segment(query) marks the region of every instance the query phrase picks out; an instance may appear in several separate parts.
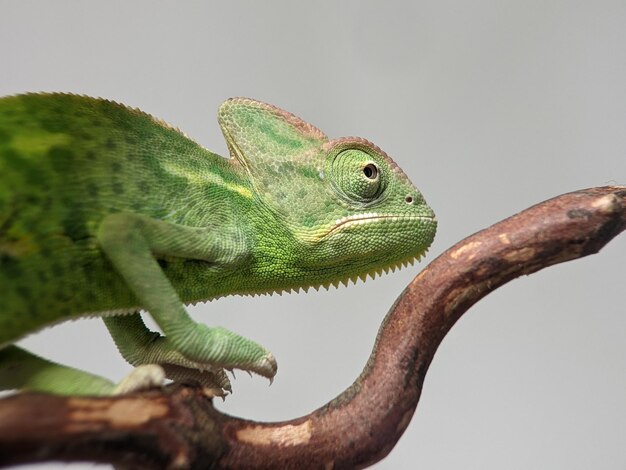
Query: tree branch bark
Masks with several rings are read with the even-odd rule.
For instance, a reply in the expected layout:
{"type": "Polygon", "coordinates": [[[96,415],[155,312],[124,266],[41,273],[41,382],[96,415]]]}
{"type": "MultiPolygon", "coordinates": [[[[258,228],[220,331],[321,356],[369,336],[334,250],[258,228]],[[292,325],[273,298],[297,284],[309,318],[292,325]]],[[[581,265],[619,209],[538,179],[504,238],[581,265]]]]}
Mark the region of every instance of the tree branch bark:
{"type": "Polygon", "coordinates": [[[20,394],[0,400],[0,465],[52,460],[108,462],[132,468],[299,468],[363,468],[376,462],[389,453],[410,422],[418,401],[425,375],[437,348],[448,331],[467,309],[491,291],[520,275],[529,274],[551,265],[596,253],[626,227],[626,187],[613,186],[583,190],[563,195],[534,206],[459,242],[427,266],[409,285],[395,303],[380,328],[374,349],[365,368],[353,385],[331,402],[306,416],[284,422],[262,423],[226,416],[215,409],[200,387],[179,385],[116,397],[96,398],[63,397],[41,394],[20,394]]]}

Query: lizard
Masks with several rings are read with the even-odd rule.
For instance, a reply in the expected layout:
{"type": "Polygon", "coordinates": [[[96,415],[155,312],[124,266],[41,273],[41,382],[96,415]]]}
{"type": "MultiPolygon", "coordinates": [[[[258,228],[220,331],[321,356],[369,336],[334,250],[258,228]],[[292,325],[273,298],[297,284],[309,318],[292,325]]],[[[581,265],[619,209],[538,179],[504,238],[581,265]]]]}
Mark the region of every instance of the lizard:
{"type": "Polygon", "coordinates": [[[40,390],[51,393],[107,395],[164,379],[196,381],[223,394],[232,390],[225,370],[239,369],[272,379],[277,371],[277,361],[265,347],[226,329],[194,322],[184,306],[234,294],[246,295],[325,287],[372,277],[421,258],[433,241],[437,224],[432,208],[396,163],[377,146],[364,139],[352,137],[331,139],[316,127],[275,106],[247,98],[230,98],[218,108],[218,122],[228,145],[229,159],[211,152],[174,127],[142,111],[105,99],[65,93],[30,93],[0,98],[0,390],[40,390]],[[94,374],[50,361],[14,344],[23,337],[56,323],[87,316],[101,316],[122,356],[139,371],[121,386],[94,374]],[[162,332],[147,329],[140,312],[148,312],[162,332]]]}

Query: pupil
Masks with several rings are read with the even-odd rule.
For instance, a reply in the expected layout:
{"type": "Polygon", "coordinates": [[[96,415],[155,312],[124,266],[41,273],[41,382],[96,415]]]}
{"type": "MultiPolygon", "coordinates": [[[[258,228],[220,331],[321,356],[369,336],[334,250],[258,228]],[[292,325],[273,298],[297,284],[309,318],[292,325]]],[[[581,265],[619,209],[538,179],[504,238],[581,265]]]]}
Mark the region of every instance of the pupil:
{"type": "Polygon", "coordinates": [[[363,168],[363,172],[365,176],[369,179],[375,179],[377,175],[377,169],[374,165],[370,164],[368,164],[363,168]]]}

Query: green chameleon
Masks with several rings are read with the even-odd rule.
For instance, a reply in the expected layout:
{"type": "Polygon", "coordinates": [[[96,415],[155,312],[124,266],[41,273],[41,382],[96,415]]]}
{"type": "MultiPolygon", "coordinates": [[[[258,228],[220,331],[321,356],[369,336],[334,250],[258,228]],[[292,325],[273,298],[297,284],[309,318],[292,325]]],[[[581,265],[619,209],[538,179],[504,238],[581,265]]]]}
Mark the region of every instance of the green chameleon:
{"type": "Polygon", "coordinates": [[[109,394],[167,378],[197,381],[209,388],[231,391],[225,370],[237,368],[272,379],[278,369],[275,359],[267,349],[228,330],[193,322],[183,306],[231,294],[271,293],[337,284],[382,272],[421,257],[433,240],[437,221],[418,190],[392,160],[376,146],[360,138],[329,139],[320,130],[286,111],[251,99],[237,98],[224,102],[217,116],[232,158],[226,159],[210,152],[174,128],[142,112],[111,101],[67,94],[27,94],[0,98],[0,389],[36,390],[66,394],[109,394]],[[120,387],[100,377],[43,359],[12,344],[24,336],[54,323],[86,316],[101,316],[125,360],[140,368],[120,387]],[[138,311],[148,311],[164,334],[147,329],[138,311]]]}

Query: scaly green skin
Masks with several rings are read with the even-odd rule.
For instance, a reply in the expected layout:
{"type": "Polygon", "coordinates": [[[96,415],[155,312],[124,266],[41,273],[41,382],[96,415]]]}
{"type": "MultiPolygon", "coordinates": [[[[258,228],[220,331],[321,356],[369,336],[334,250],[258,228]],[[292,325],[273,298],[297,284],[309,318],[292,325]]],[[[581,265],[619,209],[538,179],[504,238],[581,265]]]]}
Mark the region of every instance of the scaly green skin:
{"type": "Polygon", "coordinates": [[[437,228],[433,213],[415,187],[389,157],[371,143],[357,138],[329,140],[321,131],[285,111],[254,100],[235,98],[221,105],[218,118],[232,155],[228,160],[206,150],[176,130],[144,113],[110,101],[66,94],[28,94],[0,99],[0,348],[0,388],[26,388],[68,393],[110,393],[113,385],[88,374],[48,362],[11,345],[25,335],[53,323],[89,314],[102,315],[123,356],[134,365],[160,363],[170,378],[192,378],[208,385],[230,388],[223,369],[239,368],[273,378],[277,365],[271,353],[255,343],[225,330],[194,323],[182,305],[226,295],[260,293],[330,285],[385,270],[420,257],[431,243],[437,228]],[[140,308],[149,312],[165,334],[161,336],[146,329],[137,313],[140,308]]]}

